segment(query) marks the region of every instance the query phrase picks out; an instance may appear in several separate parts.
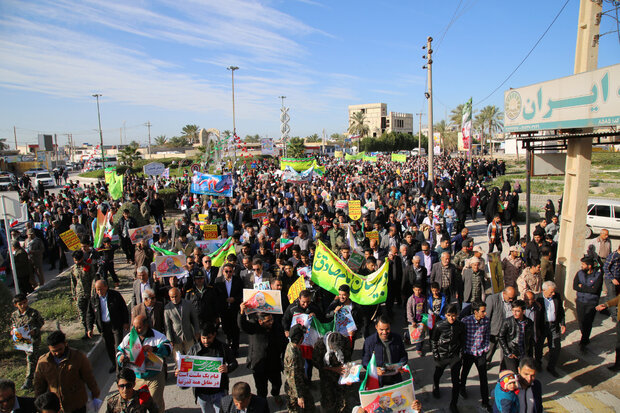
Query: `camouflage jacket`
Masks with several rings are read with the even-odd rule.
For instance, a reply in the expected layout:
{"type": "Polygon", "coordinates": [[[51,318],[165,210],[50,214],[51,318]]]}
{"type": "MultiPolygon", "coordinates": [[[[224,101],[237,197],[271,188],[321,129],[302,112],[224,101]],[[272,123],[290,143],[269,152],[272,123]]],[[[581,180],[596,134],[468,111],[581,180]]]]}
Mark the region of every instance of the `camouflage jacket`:
{"type": "Polygon", "coordinates": [[[35,309],[31,307],[28,307],[23,315],[18,309],[14,311],[11,316],[11,325],[15,327],[22,327],[27,326],[29,330],[31,338],[36,342],[40,341],[41,337],[41,333],[40,328],[44,325],[44,321],[39,312],[35,309]]]}
{"type": "Polygon", "coordinates": [[[287,392],[291,398],[300,398],[305,396],[303,395],[310,393],[310,389],[305,376],[304,367],[305,363],[299,348],[290,342],[286,348],[284,356],[284,366],[285,380],[288,386],[287,392]]]}
{"type": "Polygon", "coordinates": [[[73,297],[90,297],[94,286],[93,282],[95,278],[95,271],[94,266],[89,264],[83,265],[76,265],[73,266],[71,273],[71,289],[73,297]]]}
{"type": "Polygon", "coordinates": [[[467,252],[465,252],[461,250],[461,251],[457,252],[454,257],[453,259],[453,263],[457,268],[460,271],[464,269],[465,265],[465,261],[472,257],[473,253],[471,254],[467,252]]]}
{"type": "Polygon", "coordinates": [[[107,398],[106,409],[106,413],[158,413],[159,409],[151,396],[147,388],[142,388],[135,391],[134,395],[130,400],[126,400],[121,397],[118,391],[111,393],[107,398]]]}

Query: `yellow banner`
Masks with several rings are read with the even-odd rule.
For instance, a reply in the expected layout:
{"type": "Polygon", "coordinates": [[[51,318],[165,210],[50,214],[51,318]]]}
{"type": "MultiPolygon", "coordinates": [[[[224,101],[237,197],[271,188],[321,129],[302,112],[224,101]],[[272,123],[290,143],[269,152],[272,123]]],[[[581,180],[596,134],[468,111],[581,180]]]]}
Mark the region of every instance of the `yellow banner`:
{"type": "Polygon", "coordinates": [[[351,300],[361,305],[375,305],[386,301],[389,263],[387,259],[378,270],[368,276],[364,276],[356,274],[335,254],[319,240],[317,245],[313,262],[312,273],[311,278],[314,283],[334,294],[338,294],[338,289],[341,285],[345,284],[349,285],[351,293],[351,300]]]}
{"type": "Polygon", "coordinates": [[[61,234],[60,235],[60,236],[62,240],[70,251],[76,251],[80,249],[81,245],[80,241],[77,235],[74,231],[71,229],[61,234]]]}
{"type": "Polygon", "coordinates": [[[218,238],[218,229],[217,225],[213,224],[206,224],[201,227],[204,233],[203,239],[208,240],[213,240],[218,238]]]}
{"type": "Polygon", "coordinates": [[[349,202],[348,200],[349,217],[353,220],[357,220],[361,218],[361,202],[358,200],[350,200],[349,202]]]}
{"type": "Polygon", "coordinates": [[[299,296],[300,292],[306,289],[305,281],[303,276],[299,276],[297,280],[293,283],[289,289],[287,296],[289,301],[289,303],[293,303],[299,296]]]}

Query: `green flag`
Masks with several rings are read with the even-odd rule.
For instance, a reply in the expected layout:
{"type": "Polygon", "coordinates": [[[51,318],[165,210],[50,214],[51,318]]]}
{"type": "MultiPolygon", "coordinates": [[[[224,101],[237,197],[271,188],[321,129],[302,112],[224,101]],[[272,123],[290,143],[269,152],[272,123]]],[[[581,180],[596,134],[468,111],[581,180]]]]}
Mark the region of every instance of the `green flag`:
{"type": "Polygon", "coordinates": [[[232,237],[229,237],[225,243],[217,250],[209,255],[212,261],[212,266],[216,267],[220,267],[226,263],[226,258],[230,255],[235,253],[234,243],[232,241],[232,237]]]}
{"type": "Polygon", "coordinates": [[[154,251],[162,253],[162,255],[177,255],[177,254],[173,252],[156,246],[152,244],[151,247],[154,251]]]}

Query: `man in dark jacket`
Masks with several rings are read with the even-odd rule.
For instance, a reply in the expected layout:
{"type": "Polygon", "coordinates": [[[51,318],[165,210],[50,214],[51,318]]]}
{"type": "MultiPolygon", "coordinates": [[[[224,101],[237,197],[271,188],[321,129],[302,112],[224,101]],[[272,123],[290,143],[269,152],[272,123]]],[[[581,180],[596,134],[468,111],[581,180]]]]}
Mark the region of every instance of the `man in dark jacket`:
{"type": "Polygon", "coordinates": [[[377,320],[375,327],[377,332],[367,337],[364,343],[362,358],[362,365],[366,368],[374,352],[380,386],[390,385],[402,381],[400,369],[396,371],[385,369],[389,365],[396,365],[405,366],[408,361],[407,353],[401,336],[391,332],[391,324],[388,318],[382,315],[377,320]]]}
{"type": "Polygon", "coordinates": [[[165,214],[165,206],[163,200],[160,199],[158,193],[155,193],[149,205],[151,213],[154,219],[156,224],[158,224],[160,228],[160,232],[163,232],[164,230],[163,218],[165,214]]]}
{"type": "Polygon", "coordinates": [[[574,279],[573,288],[576,292],[576,305],[577,317],[581,333],[580,348],[580,352],[585,352],[586,347],[590,341],[590,336],[598,302],[600,297],[603,283],[603,275],[601,271],[594,268],[594,260],[587,256],[581,259],[581,270],[578,271],[574,279]]]}
{"type": "Polygon", "coordinates": [[[116,370],[116,349],[121,342],[124,336],[124,332],[129,329],[129,315],[126,304],[121,294],[114,290],[108,288],[108,283],[104,280],[98,280],[95,284],[96,295],[92,296],[89,301],[87,316],[87,323],[88,337],[92,338],[94,331],[94,324],[96,324],[98,329],[104,340],[107,352],[113,367],[109,369],[110,374],[116,370]]]}
{"type": "Polygon", "coordinates": [[[136,220],[130,216],[130,212],[129,209],[125,209],[119,221],[120,234],[119,235],[122,249],[126,257],[127,264],[128,263],[134,264],[135,247],[132,243],[129,233],[129,229],[136,228],[137,226],[136,220]]]}
{"type": "Polygon", "coordinates": [[[519,362],[518,375],[520,390],[518,394],[520,405],[525,407],[524,411],[527,413],[543,413],[542,396],[542,387],[540,381],[535,378],[537,373],[534,360],[529,357],[525,357],[519,362]]]}
{"type": "MultiPolygon", "coordinates": [[[[216,388],[197,387],[193,387],[194,395],[202,411],[212,411],[216,408],[220,408],[222,399],[228,391],[229,385],[229,374],[239,366],[229,346],[220,341],[216,338],[217,332],[215,325],[209,324],[205,324],[200,333],[200,341],[194,344],[189,350],[188,355],[207,357],[215,357],[224,359],[218,370],[221,374],[220,386],[216,388]]],[[[176,376],[179,370],[175,370],[176,376]]]]}
{"type": "Polygon", "coordinates": [[[458,412],[457,404],[458,400],[460,383],[459,375],[462,364],[462,355],[465,347],[467,334],[465,325],[461,321],[457,320],[458,311],[456,305],[451,304],[446,311],[446,319],[441,321],[433,328],[431,338],[431,346],[435,363],[435,369],[433,377],[433,397],[440,398],[439,381],[446,367],[450,367],[452,386],[450,409],[452,413],[458,412]]]}
{"type": "Polygon", "coordinates": [[[245,305],[241,304],[238,319],[238,323],[241,330],[249,336],[249,341],[247,362],[247,366],[252,372],[256,384],[258,397],[266,398],[268,391],[268,382],[271,382],[272,387],[271,394],[275,399],[277,404],[282,405],[283,401],[280,395],[280,390],[282,383],[281,373],[282,371],[282,359],[287,341],[281,325],[274,322],[274,318],[272,314],[264,313],[258,313],[255,321],[250,321],[245,313],[245,305]]]}
{"type": "Polygon", "coordinates": [[[437,282],[440,286],[441,291],[451,303],[460,302],[462,299],[462,284],[461,277],[456,268],[451,262],[450,252],[444,252],[441,256],[441,261],[433,265],[433,266],[430,276],[430,283],[437,282]]]}
{"type": "Polygon", "coordinates": [[[522,300],[517,300],[512,303],[512,311],[513,315],[505,320],[500,329],[498,336],[498,340],[503,351],[503,357],[501,370],[507,369],[516,372],[521,359],[526,356],[531,356],[534,346],[534,324],[529,318],[525,317],[525,313],[526,303],[522,300]]]}
{"type": "Polygon", "coordinates": [[[271,413],[266,399],[262,397],[251,394],[251,390],[249,384],[244,382],[238,382],[233,387],[231,395],[226,396],[222,399],[221,406],[222,404],[221,413],[235,413],[239,412],[252,413],[271,413]]]}
{"type": "Polygon", "coordinates": [[[236,356],[239,346],[239,328],[237,322],[237,315],[239,311],[239,307],[243,299],[243,281],[238,277],[234,275],[234,266],[228,263],[222,266],[223,276],[216,279],[215,288],[217,292],[218,299],[218,306],[222,323],[222,327],[227,337],[227,341],[236,356]]]}
{"type": "Polygon", "coordinates": [[[549,357],[547,369],[554,377],[558,377],[555,367],[560,353],[562,335],[566,332],[565,319],[565,314],[563,306],[563,302],[560,294],[556,292],[556,284],[551,281],[545,281],[542,286],[542,296],[537,299],[537,304],[540,309],[537,313],[536,330],[538,338],[536,344],[535,355],[536,363],[541,366],[543,346],[546,340],[549,348],[549,357]]]}
{"type": "Polygon", "coordinates": [[[194,272],[193,286],[185,293],[185,299],[191,302],[201,323],[215,323],[219,321],[217,302],[218,298],[217,293],[213,285],[205,285],[205,279],[204,272],[200,269],[194,272]]]}
{"type": "Polygon", "coordinates": [[[17,397],[16,394],[15,383],[8,379],[0,379],[0,412],[21,413],[28,413],[35,412],[34,399],[29,397],[17,397]]]}

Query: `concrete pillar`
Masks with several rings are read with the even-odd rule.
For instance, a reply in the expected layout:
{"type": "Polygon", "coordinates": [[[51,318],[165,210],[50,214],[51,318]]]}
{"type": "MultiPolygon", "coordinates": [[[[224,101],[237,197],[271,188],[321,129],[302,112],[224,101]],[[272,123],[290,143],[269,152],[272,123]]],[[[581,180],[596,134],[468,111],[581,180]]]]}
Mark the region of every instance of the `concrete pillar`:
{"type": "Polygon", "coordinates": [[[585,246],[586,211],[589,188],[589,182],[591,165],[592,143],[592,138],[568,139],[564,193],[561,215],[556,271],[556,281],[559,287],[559,291],[564,291],[566,309],[574,309],[574,302],[576,294],[572,287],[572,282],[575,275],[580,268],[580,259],[584,256],[585,246]]]}

